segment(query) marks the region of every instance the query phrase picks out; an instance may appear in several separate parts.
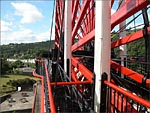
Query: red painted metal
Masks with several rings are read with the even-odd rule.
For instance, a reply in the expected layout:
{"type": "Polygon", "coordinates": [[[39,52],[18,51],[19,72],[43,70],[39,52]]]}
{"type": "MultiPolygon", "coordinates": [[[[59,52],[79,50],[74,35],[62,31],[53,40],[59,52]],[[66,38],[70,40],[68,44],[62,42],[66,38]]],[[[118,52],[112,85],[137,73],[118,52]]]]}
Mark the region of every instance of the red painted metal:
{"type": "Polygon", "coordinates": [[[70,72],[72,72],[71,76],[72,80],[76,82],[77,81],[79,80],[76,78],[76,74],[78,74],[74,71],[74,67],[72,65],[72,71],[70,72]]]}
{"type": "MultiPolygon", "coordinates": [[[[56,113],[56,110],[53,97],[52,94],[51,86],[50,85],[50,81],[47,68],[45,60],[38,60],[36,59],[37,62],[41,62],[44,67],[46,73],[46,77],[48,88],[49,98],[50,106],[50,110],[52,113],[56,113]]],[[[34,72],[36,71],[33,71],[33,75],[36,77],[41,79],[42,83],[41,99],[41,113],[44,113],[44,76],[39,75],[34,72]]]]}
{"type": "Polygon", "coordinates": [[[43,63],[45,68],[46,76],[48,88],[49,98],[50,105],[50,109],[51,113],[56,113],[56,108],[54,102],[53,95],[52,94],[51,83],[49,77],[48,71],[47,68],[45,60],[43,63]]]}
{"type": "Polygon", "coordinates": [[[81,39],[84,38],[79,35],[81,34],[77,34],[78,39],[81,39]]]}
{"type": "Polygon", "coordinates": [[[148,0],[127,0],[120,9],[111,16],[111,29],[113,29],[116,25],[120,23],[131,16],[132,15],[134,14],[145,7],[146,6],[150,4],[150,1],[148,0]]]}
{"type": "Polygon", "coordinates": [[[34,113],[35,105],[37,93],[37,82],[35,85],[36,87],[34,87],[34,99],[32,105],[32,113],[34,113]]]}
{"type": "MultiPolygon", "coordinates": [[[[33,73],[33,77],[34,76],[40,79],[41,79],[42,84],[41,85],[41,103],[40,107],[41,105],[41,109],[40,113],[44,113],[44,105],[45,107],[44,102],[44,77],[40,75],[38,75],[35,71],[34,69],[33,73]]],[[[41,61],[39,60],[39,62],[43,62],[41,61]]]]}
{"type": "MultiPolygon", "coordinates": [[[[123,37],[123,38],[118,40],[114,42],[112,42],[111,47],[112,48],[114,48],[122,45],[127,44],[129,43],[137,40],[143,38],[143,30],[139,30],[141,31],[137,31],[137,32],[125,37],[123,37]]],[[[150,35],[150,27],[148,27],[147,30],[150,35]]]]}
{"type": "Polygon", "coordinates": [[[61,14],[59,3],[59,1],[56,2],[57,7],[56,5],[56,10],[58,21],[58,22],[60,26],[62,22],[61,17],[60,13],[61,14]]]}
{"type": "Polygon", "coordinates": [[[77,42],[72,46],[72,51],[74,51],[82,46],[87,43],[94,39],[95,33],[95,29],[93,30],[84,37],[77,42]]]}
{"type": "Polygon", "coordinates": [[[87,84],[91,84],[91,82],[89,81],[77,81],[75,82],[56,82],[49,84],[52,86],[56,86],[54,85],[58,86],[57,85],[59,86],[66,85],[78,85],[87,84]]]}
{"type": "Polygon", "coordinates": [[[147,32],[149,36],[150,34],[150,27],[147,27],[147,32]]]}
{"type": "MultiPolygon", "coordinates": [[[[73,65],[72,67],[72,72],[71,70],[72,74],[71,77],[74,82],[79,82],[79,81],[76,76],[76,75],[79,71],[78,69],[75,73],[73,65]]],[[[77,85],[78,90],[81,92],[82,92],[82,87],[79,85],[77,85]]]]}
{"type": "MultiPolygon", "coordinates": [[[[115,70],[120,72],[126,76],[136,81],[137,82],[142,84],[142,80],[144,76],[132,70],[120,65],[120,64],[117,63],[113,61],[111,61],[111,68],[115,69],[115,70]]],[[[150,79],[147,79],[146,82],[146,86],[149,87],[150,85],[150,79]]]]}
{"type": "MultiPolygon", "coordinates": [[[[130,106],[130,104],[128,103],[126,98],[123,98],[123,101],[122,101],[122,98],[121,95],[118,94],[118,92],[116,92],[116,90],[115,91],[113,90],[111,91],[111,113],[113,113],[114,112],[115,107],[118,108],[118,111],[120,111],[120,112],[127,112],[126,109],[127,106],[130,106]],[[114,100],[114,92],[115,92],[115,100],[114,100]],[[128,104],[126,105],[126,103],[128,104]],[[123,106],[122,106],[123,105],[123,106]],[[123,108],[122,107],[123,107],[123,108]]],[[[129,111],[128,112],[129,112],[129,111]]]]}
{"type": "Polygon", "coordinates": [[[82,25],[81,24],[80,28],[83,38],[86,34],[87,32],[87,27],[85,21],[84,21],[82,25]]]}
{"type": "MultiPolygon", "coordinates": [[[[92,20],[91,24],[92,22],[92,26],[91,30],[93,30],[95,28],[95,24],[94,20],[96,19],[94,17],[95,11],[93,7],[91,12],[92,12],[91,16],[92,20]]],[[[94,0],[92,0],[92,4],[94,4],[94,0]]]]}
{"type": "Polygon", "coordinates": [[[75,24],[75,27],[73,29],[72,35],[72,39],[73,41],[75,36],[77,32],[77,31],[79,28],[81,22],[85,14],[90,2],[89,0],[85,1],[81,9],[79,18],[78,19],[77,24],[75,24]]]}
{"type": "MultiPolygon", "coordinates": [[[[57,1],[59,2],[60,8],[60,13],[62,10],[62,4],[63,4],[62,0],[57,1]]],[[[62,21],[62,16],[61,19],[62,21]]]]}
{"type": "Polygon", "coordinates": [[[44,77],[42,75],[41,81],[42,79],[41,91],[42,89],[41,94],[41,113],[44,113],[44,105],[45,107],[44,102],[44,77]]]}
{"type": "Polygon", "coordinates": [[[144,100],[143,98],[139,97],[136,95],[132,94],[132,93],[121,88],[107,81],[104,81],[104,83],[108,86],[112,88],[116,91],[122,94],[123,94],[128,97],[143,105],[146,107],[150,108],[150,101],[144,100]]]}
{"type": "Polygon", "coordinates": [[[111,8],[113,6],[114,2],[114,0],[111,0],[111,8]]]}
{"type": "Polygon", "coordinates": [[[79,62],[74,58],[72,56],[71,61],[72,59],[72,65],[76,67],[78,67],[79,71],[92,83],[93,73],[87,69],[84,65],[79,62]]]}
{"type": "Polygon", "coordinates": [[[75,2],[73,7],[72,18],[72,29],[74,27],[75,23],[75,18],[77,14],[79,2],[78,0],[73,1],[75,2]]]}
{"type": "MultiPolygon", "coordinates": [[[[95,34],[95,8],[90,9],[94,3],[94,0],[85,0],[81,1],[77,0],[73,0],[75,1],[72,1],[72,16],[72,27],[72,44],[71,52],[72,52],[79,49],[91,41],[94,40],[95,34]],[[76,41],[75,38],[79,38],[76,41]],[[86,13],[90,12],[89,13],[89,14],[86,13]],[[76,42],[75,44],[73,43],[76,42]]],[[[131,16],[148,5],[149,3],[150,5],[150,1],[144,0],[126,0],[126,2],[120,7],[118,11],[111,16],[111,29],[112,29],[117,25],[131,16]]],[[[72,75],[71,75],[73,82],[57,82],[57,85],[72,85],[76,84],[78,86],[86,81],[82,82],[76,77],[77,72],[74,71],[74,68],[78,68],[76,69],[81,72],[84,77],[88,79],[87,83],[92,83],[93,73],[87,69],[84,65],[77,60],[78,58],[71,57],[72,65],[72,75]]],[[[118,71],[139,83],[143,83],[142,82],[143,75],[140,74],[125,67],[121,66],[115,62],[111,61],[111,67],[117,71],[118,71]]],[[[142,30],[140,30],[135,33],[130,35],[111,43],[111,48],[115,48],[121,45],[127,44],[137,40],[141,38],[143,38],[143,34],[142,30]]],[[[56,47],[59,47],[58,43],[60,39],[60,29],[59,25],[61,25],[62,17],[62,12],[59,13],[59,11],[62,11],[62,1],[57,1],[61,5],[60,9],[58,3],[56,3],[56,24],[55,29],[57,30],[55,40],[56,47]]],[[[140,100],[140,103],[144,105],[145,103],[143,104],[141,99],[131,96],[129,92],[125,92],[117,86],[115,86],[115,90],[119,92],[124,93],[132,99],[138,100],[138,103],[140,100]]],[[[146,81],[147,88],[150,84],[150,80],[148,78],[146,81]]],[[[114,0],[111,0],[111,6],[114,4],[114,0]]],[[[147,28],[148,32],[149,34],[150,32],[150,27],[147,28]]],[[[51,86],[56,85],[55,83],[50,83],[51,86]]],[[[111,83],[106,84],[114,88],[114,86],[110,85],[111,83]]]]}
{"type": "Polygon", "coordinates": [[[60,35],[60,29],[58,25],[58,23],[55,24],[56,28],[56,29],[55,33],[56,31],[59,37],[60,35]]]}

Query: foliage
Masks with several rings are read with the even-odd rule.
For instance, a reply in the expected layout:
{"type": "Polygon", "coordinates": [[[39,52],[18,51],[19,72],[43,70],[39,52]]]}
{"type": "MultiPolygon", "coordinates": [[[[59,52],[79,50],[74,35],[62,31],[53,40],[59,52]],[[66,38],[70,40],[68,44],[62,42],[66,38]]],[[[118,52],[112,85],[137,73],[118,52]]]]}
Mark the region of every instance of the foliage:
{"type": "MultiPolygon", "coordinates": [[[[145,43],[144,38],[137,40],[128,44],[127,45],[127,53],[128,57],[144,57],[145,55],[145,43]]],[[[119,39],[119,34],[115,32],[113,32],[112,35],[112,42],[113,42],[119,39]]],[[[119,57],[119,47],[118,47],[114,49],[116,56],[119,57]]],[[[127,33],[125,34],[129,35],[135,32],[136,31],[129,30],[125,32],[127,33]]]]}
{"type": "Polygon", "coordinates": [[[9,82],[14,81],[19,81],[17,80],[21,81],[25,79],[26,80],[30,80],[28,79],[35,81],[39,80],[40,79],[31,76],[19,75],[8,75],[10,76],[6,75],[5,76],[1,76],[0,79],[0,95],[2,95],[8,92],[10,92],[16,89],[16,87],[9,85],[9,82]]]}
{"type": "Polygon", "coordinates": [[[35,68],[35,64],[33,63],[24,63],[19,60],[18,60],[14,62],[7,61],[6,59],[1,59],[1,73],[2,75],[7,74],[13,74],[17,75],[20,74],[24,74],[22,72],[17,70],[16,68],[20,68],[27,67],[35,68]]]}
{"type": "Polygon", "coordinates": [[[6,59],[2,59],[0,60],[1,68],[1,74],[5,74],[7,72],[11,69],[9,62],[6,61],[6,59]]]}
{"type": "Polygon", "coordinates": [[[36,68],[34,63],[25,63],[23,64],[27,67],[36,68]]]}
{"type": "Polygon", "coordinates": [[[19,86],[23,88],[31,86],[33,86],[33,85],[36,81],[32,79],[26,78],[24,79],[12,80],[8,80],[10,81],[5,84],[10,85],[14,87],[18,87],[19,86]]]}
{"type": "Polygon", "coordinates": [[[15,75],[24,74],[18,70],[14,69],[11,73],[15,75]]]}
{"type": "Polygon", "coordinates": [[[24,63],[22,61],[18,60],[14,62],[13,62],[10,64],[12,68],[20,68],[24,67],[24,63]]]}
{"type": "Polygon", "coordinates": [[[2,45],[0,46],[1,48],[1,58],[7,58],[22,59],[32,59],[36,57],[37,56],[41,55],[41,52],[47,50],[49,50],[50,46],[52,49],[54,46],[54,41],[48,42],[50,41],[45,41],[45,42],[29,43],[13,44],[13,43],[6,45],[2,45]]]}
{"type": "MultiPolygon", "coordinates": [[[[14,70],[15,68],[21,68],[24,67],[24,63],[18,60],[14,62],[9,62],[6,59],[1,59],[1,73],[3,75],[3,74],[10,74],[10,73],[19,74],[17,71],[17,70],[14,70]]],[[[21,73],[20,74],[21,74],[21,73]]]]}

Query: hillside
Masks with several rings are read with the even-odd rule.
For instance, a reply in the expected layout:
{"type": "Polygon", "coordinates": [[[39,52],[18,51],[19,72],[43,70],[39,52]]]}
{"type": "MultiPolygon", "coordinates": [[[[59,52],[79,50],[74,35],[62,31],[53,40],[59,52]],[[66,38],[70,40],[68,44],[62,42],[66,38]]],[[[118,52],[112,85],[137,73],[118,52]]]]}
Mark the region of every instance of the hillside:
{"type": "MultiPolygon", "coordinates": [[[[50,47],[54,47],[54,40],[50,42],[49,41],[33,43],[28,43],[16,44],[2,45],[0,46],[1,50],[1,58],[6,58],[23,59],[30,59],[35,58],[35,57],[40,55],[42,52],[43,51],[48,51],[50,47]]],[[[128,57],[138,57],[136,56],[144,57],[145,55],[145,43],[144,38],[143,38],[139,40],[131,43],[129,44],[127,44],[127,49],[128,47],[127,51],[128,57]]],[[[113,35],[112,41],[114,41],[119,38],[118,34],[116,34],[115,32],[111,34],[113,35]]],[[[117,47],[115,50],[116,55],[119,56],[119,50],[117,47]]],[[[130,30],[131,31],[127,31],[127,34],[130,34],[134,32],[130,30]]]]}
{"type": "Polygon", "coordinates": [[[1,50],[1,58],[8,58],[23,59],[30,59],[35,58],[35,57],[40,55],[42,51],[46,51],[50,49],[49,48],[54,46],[54,41],[48,42],[50,41],[46,41],[44,42],[29,43],[13,44],[13,43],[6,45],[2,45],[0,46],[1,50]]]}
{"type": "MultiPolygon", "coordinates": [[[[145,57],[145,42],[144,38],[142,38],[140,39],[135,41],[128,44],[127,45],[127,57],[145,57]]],[[[113,39],[112,37],[112,42],[119,39],[119,35],[115,32],[113,32],[112,35],[113,39]]],[[[117,57],[119,57],[119,47],[118,47],[114,49],[117,57]]],[[[127,34],[127,36],[135,32],[134,30],[130,30],[126,31],[127,34]]],[[[139,30],[138,28],[137,30],[139,30]]]]}

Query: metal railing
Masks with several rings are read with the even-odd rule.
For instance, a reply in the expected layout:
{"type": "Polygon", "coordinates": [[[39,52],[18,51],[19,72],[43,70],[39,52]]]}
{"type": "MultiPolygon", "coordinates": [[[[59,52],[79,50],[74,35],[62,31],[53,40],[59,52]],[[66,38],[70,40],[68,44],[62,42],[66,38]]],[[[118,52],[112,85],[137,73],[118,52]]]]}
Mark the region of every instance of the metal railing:
{"type": "Polygon", "coordinates": [[[33,72],[33,76],[37,77],[37,78],[41,79],[42,84],[41,85],[41,103],[40,107],[41,109],[40,113],[44,113],[44,77],[38,74],[34,71],[33,72]]]}
{"type": "Polygon", "coordinates": [[[35,108],[36,102],[37,90],[37,84],[36,82],[34,89],[34,98],[32,106],[32,113],[35,113],[35,108]]]}
{"type": "Polygon", "coordinates": [[[55,105],[54,104],[52,92],[50,84],[50,81],[48,73],[47,66],[45,60],[36,60],[36,69],[33,73],[33,77],[34,76],[41,79],[42,83],[41,94],[41,113],[43,113],[46,111],[44,110],[48,110],[45,112],[49,111],[49,109],[52,113],[56,113],[55,105]],[[49,96],[46,96],[47,95],[49,96]],[[46,106],[48,107],[45,107],[46,106]]]}
{"type": "MultiPolygon", "coordinates": [[[[128,90],[117,85],[112,82],[107,81],[106,77],[103,80],[102,88],[101,91],[102,89],[104,93],[105,91],[107,96],[106,96],[102,98],[101,102],[103,102],[102,105],[106,108],[104,112],[113,113],[123,112],[126,113],[128,112],[133,113],[150,113],[150,100],[147,100],[128,90]]],[[[107,76],[106,74],[101,75],[103,76],[107,76]]],[[[102,113],[102,108],[101,111],[102,113]]],[[[101,77],[103,78],[105,77],[101,77]]]]}
{"type": "Polygon", "coordinates": [[[144,58],[142,57],[137,57],[137,58],[123,59],[125,60],[118,59],[114,59],[112,60],[120,64],[122,63],[120,62],[125,62],[123,63],[124,65],[124,66],[134,71],[138,72],[138,73],[143,75],[147,77],[148,78],[150,78],[150,69],[147,68],[150,68],[150,62],[148,62],[144,61],[144,58]]]}

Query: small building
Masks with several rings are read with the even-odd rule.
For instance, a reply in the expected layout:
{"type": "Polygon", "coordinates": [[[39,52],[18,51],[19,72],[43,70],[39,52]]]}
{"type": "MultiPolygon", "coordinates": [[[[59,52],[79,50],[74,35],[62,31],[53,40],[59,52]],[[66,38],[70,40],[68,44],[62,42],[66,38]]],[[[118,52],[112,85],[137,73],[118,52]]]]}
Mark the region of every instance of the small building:
{"type": "Polygon", "coordinates": [[[25,67],[21,68],[16,68],[16,70],[18,70],[21,74],[26,75],[32,75],[32,73],[34,69],[30,67],[25,67]]]}

